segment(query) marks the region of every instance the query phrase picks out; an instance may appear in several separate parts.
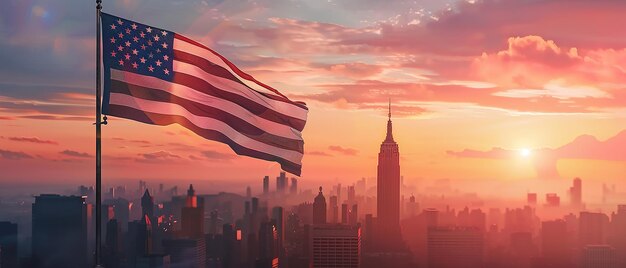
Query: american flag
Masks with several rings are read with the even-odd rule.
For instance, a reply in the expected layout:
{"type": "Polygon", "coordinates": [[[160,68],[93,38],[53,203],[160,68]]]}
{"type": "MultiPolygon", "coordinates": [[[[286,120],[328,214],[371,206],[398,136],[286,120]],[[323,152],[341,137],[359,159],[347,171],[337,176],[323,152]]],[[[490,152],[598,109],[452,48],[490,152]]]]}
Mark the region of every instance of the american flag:
{"type": "Polygon", "coordinates": [[[301,172],[304,142],[301,133],[306,123],[308,109],[304,103],[292,101],[275,89],[258,81],[238,68],[224,57],[207,47],[180,34],[102,13],[104,78],[104,90],[102,108],[104,114],[156,125],[179,124],[207,139],[226,143],[238,154],[278,162],[283,170],[299,176],[301,172]]]}

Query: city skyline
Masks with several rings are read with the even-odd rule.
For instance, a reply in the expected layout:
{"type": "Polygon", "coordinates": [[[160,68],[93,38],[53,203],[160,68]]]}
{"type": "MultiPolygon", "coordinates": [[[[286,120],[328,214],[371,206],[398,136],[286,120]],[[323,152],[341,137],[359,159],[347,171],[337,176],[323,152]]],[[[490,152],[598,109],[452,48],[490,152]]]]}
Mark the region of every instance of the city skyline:
{"type": "MultiPolygon", "coordinates": [[[[306,141],[302,178],[316,181],[351,180],[374,176],[377,149],[374,145],[385,133],[372,122],[384,118],[387,101],[390,97],[396,107],[396,140],[403,145],[402,165],[406,181],[449,179],[473,181],[494,180],[568,179],[575,177],[618,185],[626,172],[624,151],[610,150],[626,144],[626,131],[623,126],[625,98],[620,87],[619,76],[611,66],[620,66],[619,58],[626,44],[609,32],[587,30],[592,28],[613,29],[613,21],[622,21],[618,11],[626,7],[613,1],[578,2],[574,5],[562,5],[556,0],[533,3],[514,1],[485,2],[481,1],[403,1],[384,7],[375,3],[354,9],[354,2],[292,3],[280,7],[270,2],[260,2],[256,5],[226,1],[173,4],[168,1],[150,3],[156,8],[197,15],[174,21],[169,15],[157,21],[142,4],[120,1],[104,2],[104,10],[187,34],[211,46],[260,79],[308,103],[313,111],[303,135],[306,141]],[[513,9],[529,16],[552,15],[565,10],[569,15],[560,22],[524,22],[520,17],[501,18],[502,12],[513,9]],[[481,22],[473,28],[464,26],[465,20],[481,22]],[[501,24],[501,32],[485,26],[501,24]],[[402,35],[415,47],[403,44],[402,35]],[[571,33],[570,28],[582,29],[580,33],[571,33]]],[[[13,63],[2,68],[0,126],[0,167],[5,171],[0,179],[4,183],[88,183],[92,176],[94,151],[91,127],[94,41],[91,25],[90,2],[67,6],[35,1],[31,3],[2,2],[3,28],[7,28],[0,40],[3,51],[19,51],[20,61],[5,52],[1,56],[4,61],[13,63]],[[44,74],[32,63],[62,65],[53,72],[44,74]]],[[[104,182],[136,178],[139,170],[143,179],[154,181],[181,179],[192,180],[240,180],[250,183],[252,178],[235,167],[241,163],[254,173],[276,173],[278,165],[233,155],[226,146],[204,140],[179,126],[157,127],[111,118],[103,130],[103,154],[104,182]]]]}

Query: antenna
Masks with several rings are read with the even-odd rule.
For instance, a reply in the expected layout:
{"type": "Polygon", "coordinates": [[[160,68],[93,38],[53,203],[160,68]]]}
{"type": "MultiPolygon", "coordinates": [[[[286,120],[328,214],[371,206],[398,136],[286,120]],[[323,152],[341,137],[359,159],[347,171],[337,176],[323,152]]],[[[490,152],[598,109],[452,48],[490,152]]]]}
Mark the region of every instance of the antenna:
{"type": "Polygon", "coordinates": [[[389,96],[389,102],[388,113],[388,117],[390,121],[391,119],[391,99],[389,96]]]}

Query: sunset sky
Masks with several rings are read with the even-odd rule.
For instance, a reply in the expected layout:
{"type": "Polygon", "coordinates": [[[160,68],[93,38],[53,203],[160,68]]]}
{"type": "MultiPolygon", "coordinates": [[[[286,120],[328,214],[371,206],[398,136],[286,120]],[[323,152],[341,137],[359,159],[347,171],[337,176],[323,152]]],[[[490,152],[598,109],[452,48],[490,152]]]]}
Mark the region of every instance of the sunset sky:
{"type": "MultiPolygon", "coordinates": [[[[373,0],[280,0],[238,1],[104,0],[103,11],[189,36],[223,54],[242,69],[293,99],[306,102],[309,108],[308,121],[303,133],[305,141],[302,180],[351,182],[362,177],[375,177],[377,153],[385,134],[388,99],[392,101],[394,136],[400,147],[402,175],[410,180],[450,178],[469,180],[488,179],[507,180],[581,178],[619,182],[626,176],[626,1],[600,0],[589,1],[571,0],[498,1],[462,0],[387,1],[373,0]]],[[[95,42],[95,1],[4,0],[0,2],[0,183],[54,181],[91,184],[94,177],[94,126],[95,42]]],[[[226,145],[202,139],[179,125],[163,127],[110,117],[108,125],[103,127],[103,179],[185,179],[258,181],[265,175],[277,176],[279,164],[235,155],[226,145]]]]}

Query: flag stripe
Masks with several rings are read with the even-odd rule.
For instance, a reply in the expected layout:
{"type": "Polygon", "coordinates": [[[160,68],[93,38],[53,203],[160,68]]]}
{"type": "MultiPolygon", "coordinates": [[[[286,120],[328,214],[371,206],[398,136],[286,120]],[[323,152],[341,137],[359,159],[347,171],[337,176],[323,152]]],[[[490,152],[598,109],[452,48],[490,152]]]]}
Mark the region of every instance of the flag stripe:
{"type": "Polygon", "coordinates": [[[211,49],[199,43],[177,33],[174,37],[174,50],[183,51],[205,59],[216,65],[220,66],[230,71],[234,75],[251,88],[257,91],[261,92],[269,90],[271,92],[283,98],[288,103],[306,110],[306,106],[300,103],[293,102],[277,90],[257,80],[250,75],[242,71],[224,57],[211,49]],[[252,83],[246,83],[246,81],[250,81],[252,83]]]}
{"type": "Polygon", "coordinates": [[[204,138],[220,142],[227,144],[230,148],[238,154],[260,159],[277,162],[281,165],[281,169],[298,176],[301,176],[301,165],[296,163],[300,163],[299,157],[293,158],[295,163],[282,157],[278,156],[273,150],[265,151],[254,149],[254,146],[249,146],[226,135],[213,129],[206,129],[196,125],[186,117],[179,115],[168,115],[160,113],[155,113],[146,111],[141,108],[132,107],[110,103],[110,115],[121,117],[149,124],[165,126],[177,123],[204,138]]]}
{"type": "Polygon", "coordinates": [[[189,87],[217,97],[222,97],[236,103],[252,112],[257,111],[255,114],[260,115],[269,113],[266,119],[285,124],[302,131],[306,123],[307,111],[297,108],[289,104],[264,97],[257,92],[249,89],[235,81],[213,75],[194,65],[176,60],[172,63],[175,74],[173,78],[173,82],[185,85],[189,87]],[[187,76],[180,75],[185,73],[187,76]],[[272,119],[278,119],[278,121],[272,119]]]}
{"type": "Polygon", "coordinates": [[[302,139],[293,139],[269,133],[263,130],[258,128],[258,124],[252,124],[223,110],[210,106],[205,105],[182,98],[167,92],[130,84],[115,80],[112,80],[112,93],[124,94],[146,100],[169,103],[177,104],[196,116],[212,118],[224,122],[232,128],[247,136],[252,139],[277,147],[289,150],[293,150],[302,153],[304,144],[302,139]]]}
{"type": "Polygon", "coordinates": [[[143,111],[147,113],[160,114],[166,116],[178,116],[186,118],[192,124],[201,129],[216,131],[222,133],[232,141],[239,144],[244,147],[258,151],[272,154],[294,163],[299,163],[303,155],[302,153],[292,150],[283,149],[257,141],[239,132],[227,124],[219,120],[212,118],[199,116],[194,114],[177,104],[152,101],[134,97],[129,95],[117,93],[111,93],[110,98],[110,104],[128,107],[143,111]]]}
{"type": "MultiPolygon", "coordinates": [[[[198,105],[219,109],[239,118],[240,120],[257,125],[258,129],[265,132],[291,139],[301,140],[302,137],[300,132],[285,124],[274,122],[258,116],[238,105],[223,98],[213,96],[194,89],[185,85],[167,81],[153,77],[117,70],[111,70],[111,79],[134,85],[161,91],[167,92],[178,97],[189,101],[194,102],[198,105]]],[[[162,100],[167,102],[167,99],[162,100]]]]}
{"type": "Polygon", "coordinates": [[[175,60],[187,63],[193,65],[197,66],[209,74],[219,77],[231,80],[240,84],[237,88],[245,87],[247,92],[251,90],[273,100],[279,101],[292,104],[289,101],[284,99],[283,97],[263,92],[257,91],[251,88],[245,83],[235,75],[228,70],[221,66],[215,64],[208,60],[192,54],[183,51],[177,50],[173,50],[175,60]]]}

